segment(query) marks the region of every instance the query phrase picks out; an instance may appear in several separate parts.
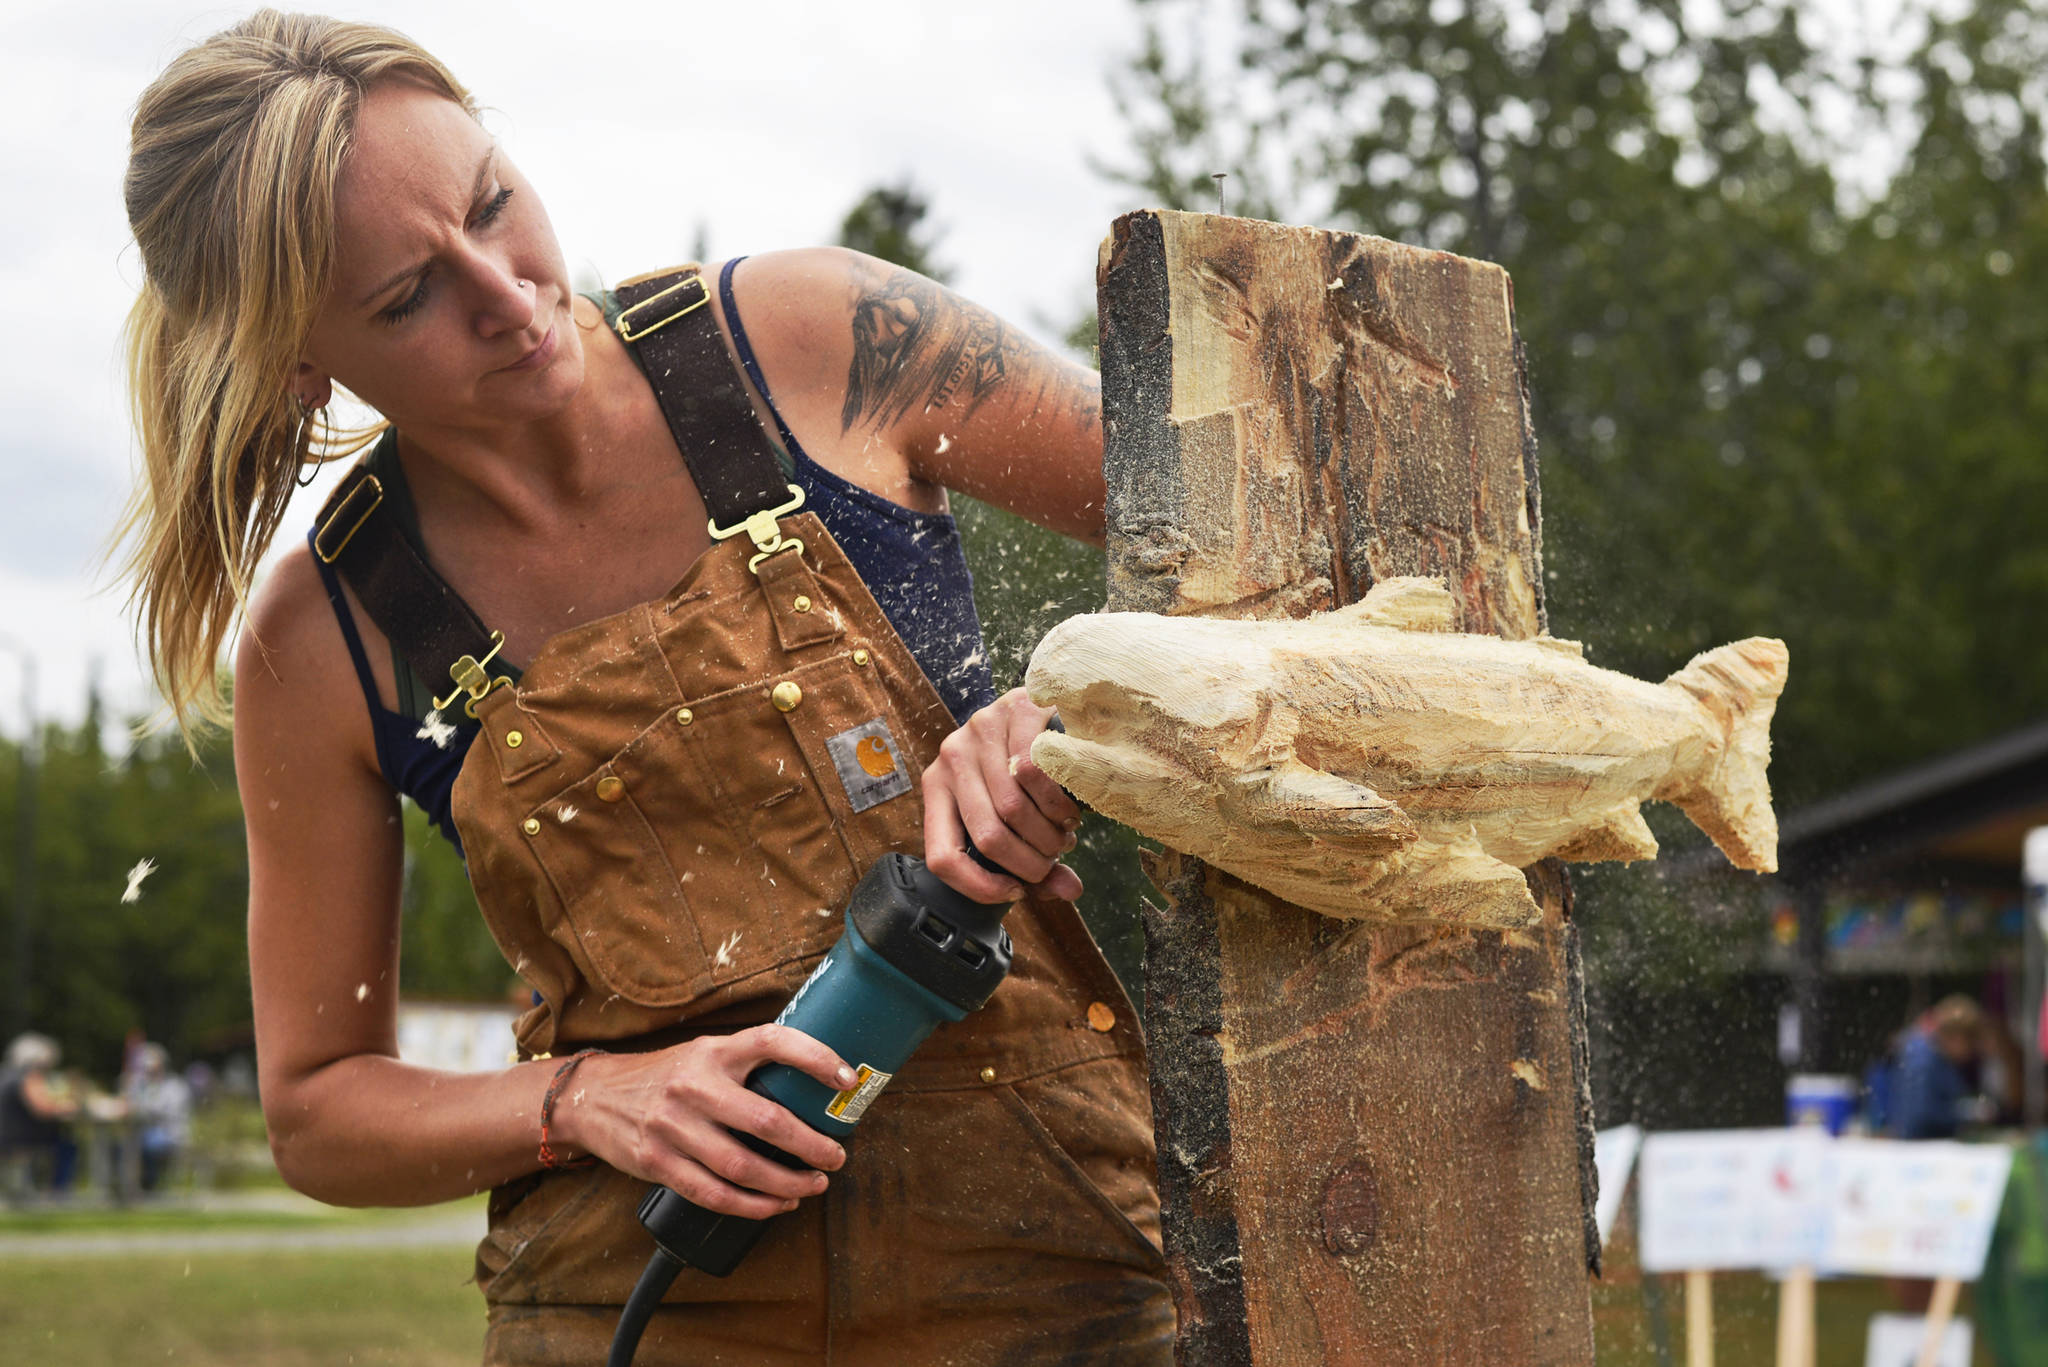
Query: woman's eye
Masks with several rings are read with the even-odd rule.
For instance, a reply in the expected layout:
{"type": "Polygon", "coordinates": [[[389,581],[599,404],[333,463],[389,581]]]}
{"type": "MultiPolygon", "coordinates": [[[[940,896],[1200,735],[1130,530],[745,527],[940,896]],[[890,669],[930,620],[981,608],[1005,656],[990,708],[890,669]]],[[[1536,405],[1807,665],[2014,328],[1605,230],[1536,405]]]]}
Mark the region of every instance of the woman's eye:
{"type": "MultiPolygon", "coordinates": [[[[413,291],[403,300],[381,311],[377,317],[388,325],[397,325],[420,310],[426,301],[428,294],[428,283],[433,271],[429,270],[421,275],[413,291]]],[[[513,194],[513,190],[508,187],[501,189],[486,202],[476,215],[474,222],[479,227],[489,224],[500,214],[513,194]]]]}
{"type": "Polygon", "coordinates": [[[478,215],[476,221],[479,226],[487,224],[496,218],[512,195],[512,189],[508,187],[502,189],[490,199],[478,215]]]}
{"type": "Polygon", "coordinates": [[[378,316],[387,324],[396,325],[415,313],[425,304],[431,271],[422,273],[414,289],[406,298],[382,311],[378,316]]]}

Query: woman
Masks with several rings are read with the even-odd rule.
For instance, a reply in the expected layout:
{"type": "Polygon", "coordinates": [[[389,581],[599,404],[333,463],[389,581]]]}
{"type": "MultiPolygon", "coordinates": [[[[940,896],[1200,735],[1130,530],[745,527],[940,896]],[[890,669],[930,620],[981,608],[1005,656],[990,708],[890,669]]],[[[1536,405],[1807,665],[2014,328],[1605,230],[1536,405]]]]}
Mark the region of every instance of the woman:
{"type": "Polygon", "coordinates": [[[78,1101],[55,1075],[62,1053],[55,1041],[39,1033],[25,1032],[9,1043],[0,1071],[0,1155],[26,1154],[32,1159],[48,1159],[50,1190],[60,1195],[68,1192],[75,1172],[78,1148],[69,1131],[70,1123],[81,1110],[78,1101]]]}
{"type": "Polygon", "coordinates": [[[140,1156],[140,1188],[146,1193],[157,1191],[181,1152],[190,1144],[192,1103],[192,1089],[184,1077],[169,1070],[167,1049],[154,1042],[142,1042],[135,1051],[135,1067],[122,1079],[121,1090],[129,1115],[136,1124],[140,1156]]]}
{"type": "Polygon", "coordinates": [[[489,1362],[596,1361],[650,1244],[631,1210],[650,1180],[722,1213],[782,1219],[728,1281],[684,1275],[645,1338],[641,1363],[1165,1361],[1170,1344],[1136,1019],[1068,905],[1074,806],[1027,761],[1048,713],[989,688],[943,490],[958,487],[1079,538],[1101,537],[1100,426],[1094,379],[925,280],[849,252],[791,251],[579,299],[539,201],[438,61],[387,29],[264,12],[177,58],[139,103],[126,198],[148,278],[131,324],[134,386],[150,480],[139,504],[138,594],[158,676],[175,709],[217,714],[211,661],[247,599],[235,670],[235,751],[251,850],[250,946],[263,1099],[280,1171],[300,1190],[340,1204],[419,1204],[495,1187],[477,1272],[490,1306],[489,1362]],[[842,1088],[850,1062],[770,1020],[839,931],[835,913],[862,867],[887,848],[920,853],[951,886],[984,902],[1014,898],[1015,971],[987,1008],[937,1035],[868,1112],[853,1155],[740,1085],[762,1063],[782,1062],[842,1088]],[[519,1024],[522,1062],[494,1075],[435,1075],[395,1056],[400,790],[413,794],[463,848],[486,920],[538,1001],[519,1024]],[[392,424],[320,521],[253,595],[247,587],[337,384],[392,424]],[[706,520],[735,531],[728,477],[766,471],[808,500],[715,545],[706,520]],[[797,1172],[757,1157],[731,1133],[754,1134],[823,1171],[797,1172]],[[707,430],[692,405],[743,395],[743,422],[707,430]],[[992,875],[965,856],[967,835],[1021,882],[992,875]],[[460,660],[435,646],[473,629],[480,644],[460,660]],[[866,770],[834,766],[857,735],[866,770]]]}

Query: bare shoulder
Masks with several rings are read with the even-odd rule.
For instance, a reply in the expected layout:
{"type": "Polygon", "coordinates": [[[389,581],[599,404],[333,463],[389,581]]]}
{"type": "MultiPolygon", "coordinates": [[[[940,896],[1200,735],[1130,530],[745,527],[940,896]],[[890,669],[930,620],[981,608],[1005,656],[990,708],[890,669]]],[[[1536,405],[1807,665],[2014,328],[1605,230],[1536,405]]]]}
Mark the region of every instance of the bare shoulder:
{"type": "Polygon", "coordinates": [[[871,283],[875,270],[894,269],[865,255],[844,248],[824,247],[783,250],[745,257],[733,271],[732,290],[749,341],[764,367],[770,370],[777,402],[832,396],[842,389],[852,348],[851,323],[861,295],[871,283]]]}
{"type": "Polygon", "coordinates": [[[841,247],[809,247],[773,251],[745,257],[734,269],[734,291],[743,292],[747,303],[747,325],[751,333],[759,315],[763,326],[845,324],[862,292],[876,281],[899,269],[862,253],[841,247]]]}
{"type": "Polygon", "coordinates": [[[349,665],[346,647],[309,548],[298,544],[284,553],[253,591],[236,650],[235,681],[238,703],[244,693],[299,688],[330,671],[333,664],[349,665]]]}
{"type": "MultiPolygon", "coordinates": [[[[946,508],[943,488],[915,476],[905,447],[890,434],[851,430],[844,419],[849,384],[859,368],[861,308],[883,274],[896,268],[844,248],[814,248],[773,252],[744,259],[732,272],[733,303],[767,389],[761,401],[766,424],[769,401],[810,458],[839,476],[898,504],[932,513],[946,508]]],[[[723,317],[729,334],[736,333],[733,316],[723,317]]]]}
{"type": "Polygon", "coordinates": [[[309,548],[301,543],[284,553],[255,589],[236,649],[234,669],[234,713],[237,751],[253,750],[253,758],[274,747],[290,751],[306,763],[326,762],[376,770],[368,710],[348,649],[309,548]]]}
{"type": "Polygon", "coordinates": [[[1068,535],[1099,542],[1103,515],[1099,381],[1091,370],[1050,350],[992,311],[913,271],[846,249],[809,249],[748,258],[734,273],[734,295],[779,409],[813,459],[876,493],[913,507],[942,509],[945,489],[958,489],[1068,535]]]}

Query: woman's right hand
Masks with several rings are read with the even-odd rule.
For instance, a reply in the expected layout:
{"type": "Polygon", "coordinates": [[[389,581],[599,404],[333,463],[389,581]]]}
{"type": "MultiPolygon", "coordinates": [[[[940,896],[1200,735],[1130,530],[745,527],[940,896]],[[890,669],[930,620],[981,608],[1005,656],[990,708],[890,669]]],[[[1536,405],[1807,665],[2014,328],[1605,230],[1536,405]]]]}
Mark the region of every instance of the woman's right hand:
{"type": "Polygon", "coordinates": [[[667,1187],[707,1210],[761,1220],[794,1209],[798,1199],[823,1193],[829,1172],[845,1162],[845,1149],[779,1104],[746,1089],[745,1081],[762,1063],[784,1063],[836,1091],[852,1086],[856,1075],[831,1049],[800,1031],[770,1023],[725,1035],[709,1035],[651,1054],[595,1054],[578,1065],[555,1104],[552,1131],[571,1152],[586,1152],[619,1169],[667,1187]],[[751,1134],[822,1171],[795,1170],[752,1151],[734,1135],[751,1134]]]}

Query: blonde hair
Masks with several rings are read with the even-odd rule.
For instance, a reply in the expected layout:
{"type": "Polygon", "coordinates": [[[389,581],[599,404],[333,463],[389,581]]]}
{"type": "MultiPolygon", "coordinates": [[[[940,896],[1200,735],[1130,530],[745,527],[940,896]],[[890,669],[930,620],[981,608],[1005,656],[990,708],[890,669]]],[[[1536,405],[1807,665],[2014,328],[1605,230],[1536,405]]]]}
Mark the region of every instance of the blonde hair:
{"type": "Polygon", "coordinates": [[[191,739],[190,719],[220,725],[230,714],[215,673],[223,641],[244,611],[254,570],[274,535],[302,464],[351,455],[382,428],[319,433],[287,389],[327,290],[335,254],[335,192],[364,93],[379,80],[406,80],[454,100],[475,117],[475,102],[443,64],[390,28],[265,10],[181,53],[140,96],[123,194],[146,277],[126,326],[131,403],[145,468],[118,535],[135,539],[125,565],[142,640],[170,715],[191,739]]]}

